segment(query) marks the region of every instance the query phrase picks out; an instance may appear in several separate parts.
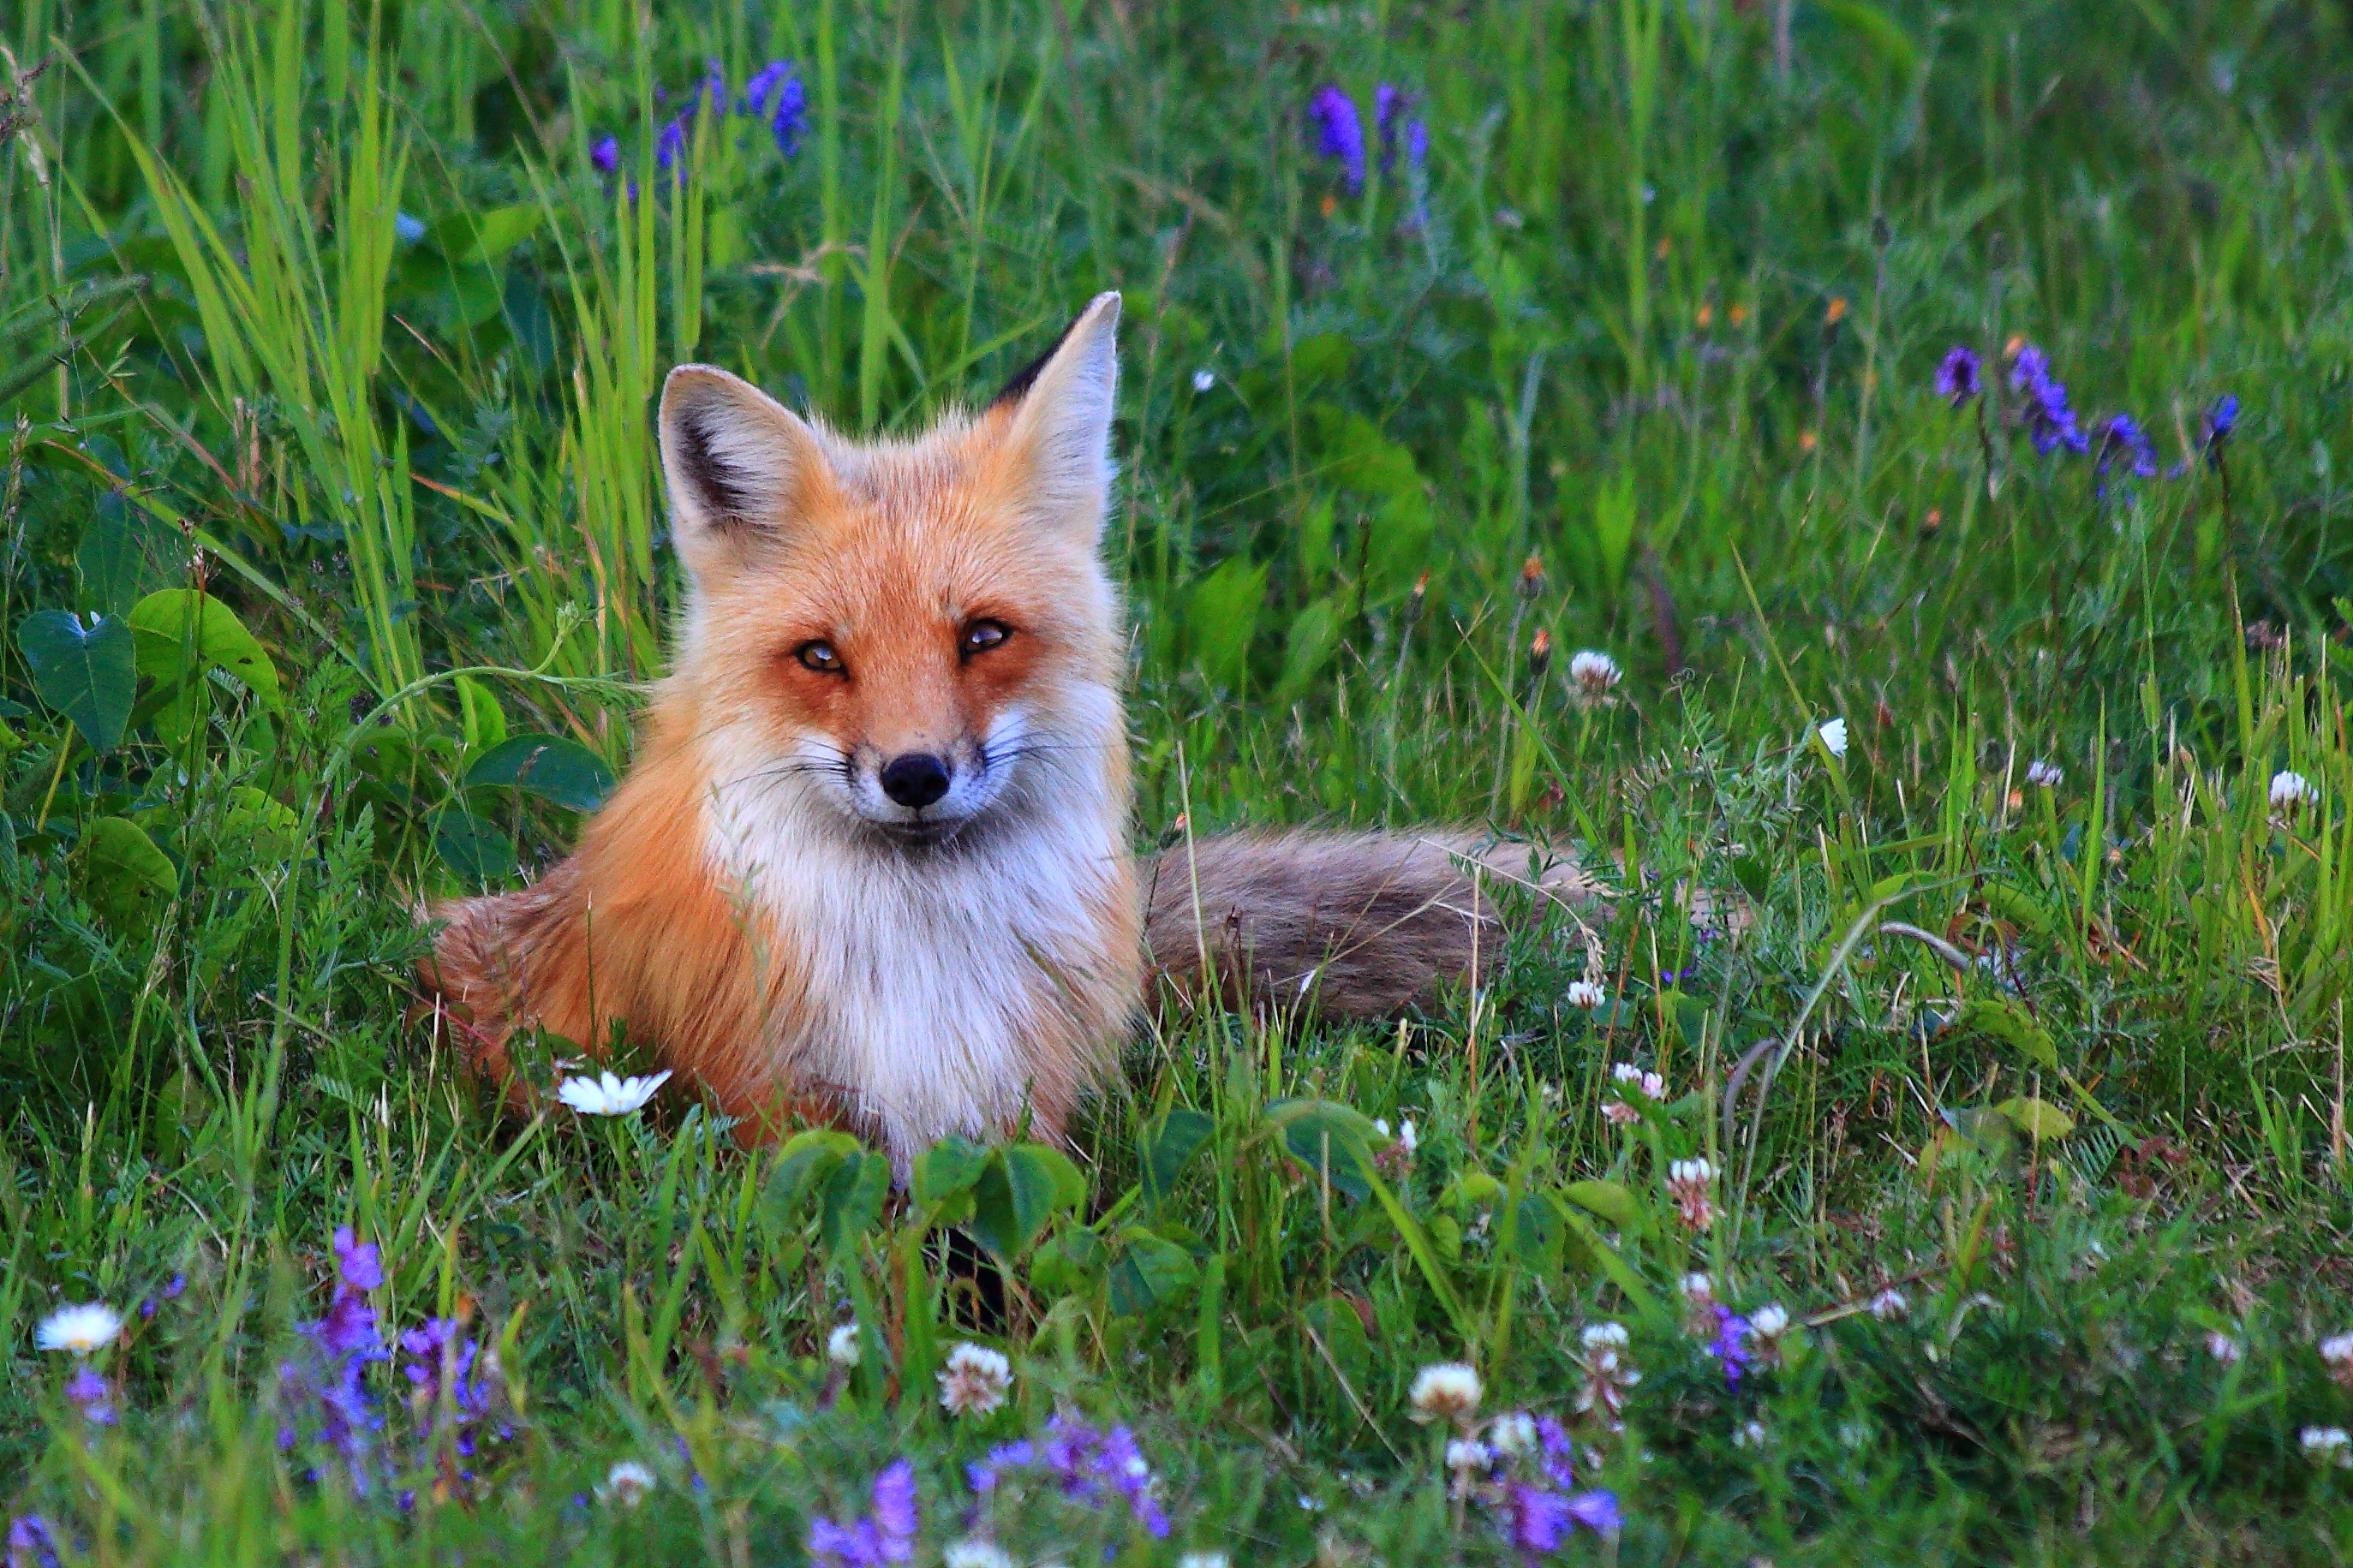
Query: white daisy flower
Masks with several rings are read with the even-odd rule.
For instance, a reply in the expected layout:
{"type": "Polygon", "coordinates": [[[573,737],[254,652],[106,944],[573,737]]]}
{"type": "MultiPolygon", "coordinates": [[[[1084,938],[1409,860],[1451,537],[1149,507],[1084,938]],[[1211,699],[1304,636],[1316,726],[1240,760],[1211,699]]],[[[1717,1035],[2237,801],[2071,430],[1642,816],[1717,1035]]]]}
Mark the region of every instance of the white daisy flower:
{"type": "Polygon", "coordinates": [[[1817,732],[1822,743],[1833,757],[1842,758],[1847,752],[1849,742],[1847,721],[1842,718],[1835,718],[1819,725],[1817,732]]]}
{"type": "Polygon", "coordinates": [[[558,1099],[581,1115],[603,1117],[618,1117],[631,1115],[643,1108],[672,1073],[667,1070],[647,1077],[620,1078],[607,1070],[592,1079],[585,1075],[567,1079],[558,1087],[558,1099]]]}
{"type": "Polygon", "coordinates": [[[596,1489],[599,1499],[608,1498],[624,1507],[634,1508],[657,1486],[657,1477],[648,1467],[635,1460],[623,1460],[612,1465],[605,1482],[596,1489]]]}
{"type": "Polygon", "coordinates": [[[2302,774],[2293,771],[2284,770],[2274,774],[2269,786],[2269,803],[2274,808],[2291,808],[2317,798],[2317,791],[2315,785],[2302,774]]]}
{"type": "Polygon", "coordinates": [[[952,1415],[992,1414],[1005,1404],[1012,1379],[1009,1360],[998,1351],[962,1342],[949,1352],[944,1369],[937,1374],[942,1407],[952,1415]]]}
{"type": "Polygon", "coordinates": [[[835,1366],[846,1369],[855,1368],[861,1359],[859,1325],[853,1321],[837,1326],[831,1331],[827,1342],[826,1358],[835,1366]]]}
{"type": "Polygon", "coordinates": [[[42,1319],[36,1331],[36,1344],[42,1351],[65,1351],[82,1357],[115,1341],[125,1321],[121,1313],[101,1302],[64,1306],[42,1319]]]}
{"type": "Polygon", "coordinates": [[[1434,1421],[1460,1422],[1474,1413],[1484,1390],[1474,1368],[1458,1362],[1427,1365],[1418,1373],[1409,1394],[1414,1421],[1426,1424],[1434,1421]]]}

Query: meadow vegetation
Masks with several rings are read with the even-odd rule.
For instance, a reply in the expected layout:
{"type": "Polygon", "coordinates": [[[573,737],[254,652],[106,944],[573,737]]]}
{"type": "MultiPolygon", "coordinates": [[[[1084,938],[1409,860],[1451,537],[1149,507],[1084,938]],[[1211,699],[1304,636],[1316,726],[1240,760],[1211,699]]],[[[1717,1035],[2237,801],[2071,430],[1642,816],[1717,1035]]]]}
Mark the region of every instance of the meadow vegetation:
{"type": "Polygon", "coordinates": [[[450,1561],[1079,1563],[2335,1562],[2353,1553],[2353,1161],[2346,1131],[2346,989],[2353,974],[2353,489],[2352,10],[2146,0],[1471,0],[1446,5],[732,0],[648,9],[619,0],[10,0],[0,36],[0,1491],[8,1564],[450,1561]],[[1140,845],[1247,825],[1473,823],[1594,866],[1613,896],[1578,913],[1526,910],[1474,987],[1387,1026],[1170,1005],[1147,1021],[1068,1150],[942,1144],[895,1190],[886,1163],[838,1132],[747,1150],[686,1086],[589,1088],[505,1118],[411,1001],[424,900],[527,877],[561,853],[622,769],[678,597],[649,415],[669,365],[716,362],[853,432],[902,429],[992,389],[1103,288],[1125,291],[1118,511],[1105,546],[1130,591],[1140,845]]]}

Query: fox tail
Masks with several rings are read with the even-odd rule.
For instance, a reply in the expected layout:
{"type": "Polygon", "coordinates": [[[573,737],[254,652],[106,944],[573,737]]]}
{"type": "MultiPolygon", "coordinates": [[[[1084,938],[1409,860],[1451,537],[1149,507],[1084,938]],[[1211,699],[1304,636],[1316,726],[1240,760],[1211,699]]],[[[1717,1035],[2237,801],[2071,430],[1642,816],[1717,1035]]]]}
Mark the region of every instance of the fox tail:
{"type": "Polygon", "coordinates": [[[1373,1017],[1434,996],[1445,984],[1477,979],[1501,961],[1505,938],[1497,895],[1512,884],[1542,900],[1574,907],[1598,899],[1601,889],[1572,862],[1545,861],[1529,846],[1463,831],[1348,834],[1305,831],[1235,834],[1176,844],[1150,866],[1146,933],[1151,965],[1182,997],[1296,1003],[1314,1000],[1328,1014],[1373,1017]]]}

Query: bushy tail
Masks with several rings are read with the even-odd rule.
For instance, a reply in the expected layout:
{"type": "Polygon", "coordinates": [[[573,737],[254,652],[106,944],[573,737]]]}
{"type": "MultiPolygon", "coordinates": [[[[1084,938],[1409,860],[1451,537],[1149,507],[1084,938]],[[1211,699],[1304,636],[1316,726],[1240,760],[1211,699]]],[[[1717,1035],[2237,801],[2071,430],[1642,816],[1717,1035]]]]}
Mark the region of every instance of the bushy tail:
{"type": "Polygon", "coordinates": [[[1172,846],[1150,868],[1146,933],[1152,967],[1188,999],[1214,987],[1229,1000],[1316,1001],[1325,1011],[1347,1016],[1378,1016],[1493,968],[1504,946],[1496,895],[1510,883],[1571,905],[1592,900],[1599,889],[1574,864],[1536,862],[1529,846],[1454,830],[1425,833],[1244,833],[1172,846]]]}

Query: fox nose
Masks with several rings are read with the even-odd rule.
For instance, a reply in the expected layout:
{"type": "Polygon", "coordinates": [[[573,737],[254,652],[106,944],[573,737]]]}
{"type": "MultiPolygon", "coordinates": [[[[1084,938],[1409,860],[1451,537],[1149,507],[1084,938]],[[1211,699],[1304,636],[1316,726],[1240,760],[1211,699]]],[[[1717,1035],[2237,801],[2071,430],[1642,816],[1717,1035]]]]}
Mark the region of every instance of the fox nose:
{"type": "Polygon", "coordinates": [[[914,810],[933,805],[948,793],[951,780],[950,767],[943,758],[928,753],[908,753],[893,758],[881,769],[880,783],[884,794],[896,804],[914,810]]]}

